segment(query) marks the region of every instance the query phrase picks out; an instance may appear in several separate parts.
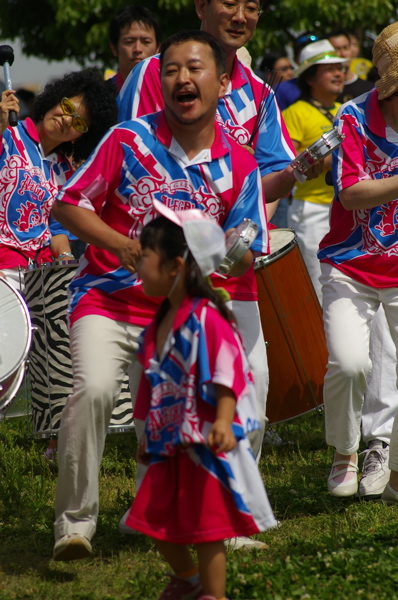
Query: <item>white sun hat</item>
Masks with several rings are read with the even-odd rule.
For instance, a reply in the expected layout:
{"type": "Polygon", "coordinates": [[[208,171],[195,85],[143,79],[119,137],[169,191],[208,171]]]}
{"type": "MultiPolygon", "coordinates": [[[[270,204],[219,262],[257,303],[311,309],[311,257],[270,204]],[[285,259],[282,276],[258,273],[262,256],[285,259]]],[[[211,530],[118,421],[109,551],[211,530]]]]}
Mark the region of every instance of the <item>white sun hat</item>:
{"type": "Polygon", "coordinates": [[[207,216],[202,210],[196,209],[182,210],[174,211],[169,208],[157,200],[153,200],[153,204],[155,209],[158,214],[165,217],[182,228],[187,245],[199,267],[202,275],[206,276],[216,271],[226,255],[225,236],[224,232],[220,226],[212,219],[207,216]]]}
{"type": "Polygon", "coordinates": [[[320,64],[347,63],[349,59],[338,57],[334,47],[327,39],[316,41],[305,46],[300,53],[299,58],[299,67],[294,71],[295,77],[299,77],[301,75],[312,66],[320,64]]]}

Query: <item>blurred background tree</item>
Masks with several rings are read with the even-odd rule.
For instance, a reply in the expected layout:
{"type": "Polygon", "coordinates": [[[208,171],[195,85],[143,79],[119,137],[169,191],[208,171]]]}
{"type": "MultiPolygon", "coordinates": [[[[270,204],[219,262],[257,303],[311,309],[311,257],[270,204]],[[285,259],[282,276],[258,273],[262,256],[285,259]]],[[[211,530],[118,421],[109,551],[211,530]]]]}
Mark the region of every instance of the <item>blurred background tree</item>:
{"type": "MultiPolygon", "coordinates": [[[[102,66],[113,66],[114,62],[108,44],[108,25],[114,14],[125,4],[141,4],[142,2],[118,0],[27,0],[1,0],[0,23],[0,36],[4,39],[20,39],[25,54],[51,60],[73,59],[83,65],[91,61],[102,66]]],[[[260,19],[256,32],[248,48],[255,59],[268,49],[284,47],[299,33],[310,30],[320,34],[337,27],[353,29],[365,43],[365,49],[372,44],[372,34],[376,35],[388,23],[397,19],[396,3],[389,0],[306,0],[272,0],[268,4],[263,2],[264,13],[260,19]]],[[[200,26],[194,7],[194,0],[145,0],[145,5],[160,17],[165,37],[183,28],[196,28],[200,26]]]]}

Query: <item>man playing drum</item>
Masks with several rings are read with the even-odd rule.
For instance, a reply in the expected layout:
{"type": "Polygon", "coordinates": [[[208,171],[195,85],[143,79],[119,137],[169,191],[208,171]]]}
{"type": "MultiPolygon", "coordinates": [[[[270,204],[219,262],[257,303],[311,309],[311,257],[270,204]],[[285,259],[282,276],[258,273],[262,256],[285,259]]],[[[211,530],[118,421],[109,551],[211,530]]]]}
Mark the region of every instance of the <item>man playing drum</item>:
{"type": "MultiPolygon", "coordinates": [[[[245,45],[252,37],[262,11],[259,0],[195,0],[196,13],[201,21],[201,30],[211,33],[221,44],[225,51],[230,82],[226,95],[219,99],[216,118],[238,143],[252,148],[260,169],[268,216],[272,215],[276,207],[276,200],[289,194],[296,180],[290,163],[295,154],[272,90],[236,57],[237,50],[245,45]]],[[[266,400],[268,389],[268,372],[266,351],[255,290],[233,299],[232,307],[240,328],[255,380],[258,405],[262,428],[249,436],[255,456],[260,457],[265,426],[266,400]]],[[[126,81],[118,97],[120,121],[151,113],[163,107],[159,73],[159,56],[144,61],[134,69],[126,81]]],[[[309,177],[318,175],[321,169],[317,164],[309,171],[309,177]]],[[[251,218],[250,213],[241,216],[251,218]]]]}
{"type": "MultiPolygon", "coordinates": [[[[58,560],[72,560],[90,555],[92,550],[90,541],[95,531],[98,512],[98,473],[111,412],[127,367],[134,360],[138,335],[153,318],[158,302],[145,296],[136,275],[136,266],[140,256],[139,236],[143,225],[154,217],[152,198],[156,198],[174,209],[200,208],[214,217],[227,231],[238,226],[246,214],[250,214],[259,229],[252,247],[255,253],[265,254],[268,248],[265,208],[259,170],[253,157],[225,134],[214,118],[218,100],[225,92],[229,83],[222,46],[211,36],[199,30],[174,36],[161,57],[161,75],[165,106],[164,111],[120,124],[105,137],[91,158],[62,190],[54,209],[56,218],[81,239],[89,243],[78,272],[70,287],[71,348],[75,379],[74,388],[62,415],[59,439],[59,476],[55,506],[56,511],[54,556],[58,560]]],[[[254,287],[253,254],[249,249],[231,274],[236,276],[226,280],[216,276],[214,283],[225,287],[232,297],[245,294],[254,287]]],[[[133,393],[138,381],[132,381],[133,393]]]]}

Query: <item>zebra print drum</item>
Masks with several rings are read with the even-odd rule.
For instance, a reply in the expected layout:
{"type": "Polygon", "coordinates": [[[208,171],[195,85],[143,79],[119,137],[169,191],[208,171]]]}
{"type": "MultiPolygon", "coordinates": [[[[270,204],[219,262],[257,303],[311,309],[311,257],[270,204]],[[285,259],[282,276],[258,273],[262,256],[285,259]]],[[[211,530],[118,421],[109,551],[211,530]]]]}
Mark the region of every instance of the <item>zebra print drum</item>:
{"type": "MultiPolygon", "coordinates": [[[[61,263],[47,263],[23,270],[24,295],[30,311],[32,324],[34,330],[31,350],[28,363],[28,371],[30,383],[33,432],[37,437],[48,437],[58,434],[61,412],[73,388],[72,364],[69,346],[69,335],[66,316],[68,303],[67,292],[68,286],[77,269],[78,261],[66,261],[61,263]]],[[[131,399],[127,374],[123,383],[120,397],[113,412],[109,432],[121,432],[133,428],[131,399]]]]}

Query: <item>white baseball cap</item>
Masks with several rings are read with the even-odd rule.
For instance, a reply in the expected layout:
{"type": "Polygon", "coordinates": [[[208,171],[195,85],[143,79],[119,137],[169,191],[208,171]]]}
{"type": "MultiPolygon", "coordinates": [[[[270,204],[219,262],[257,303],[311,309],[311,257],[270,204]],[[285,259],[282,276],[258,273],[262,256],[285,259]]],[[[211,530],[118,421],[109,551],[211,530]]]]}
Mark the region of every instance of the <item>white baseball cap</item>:
{"type": "Polygon", "coordinates": [[[172,210],[157,200],[153,200],[153,204],[156,212],[160,215],[165,217],[182,228],[187,245],[200,269],[202,275],[206,276],[216,271],[226,254],[225,235],[221,227],[212,219],[207,216],[202,210],[198,209],[179,210],[175,211],[172,210]]]}

